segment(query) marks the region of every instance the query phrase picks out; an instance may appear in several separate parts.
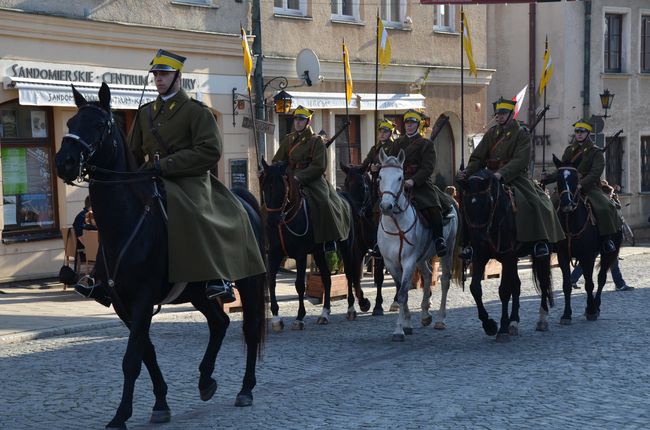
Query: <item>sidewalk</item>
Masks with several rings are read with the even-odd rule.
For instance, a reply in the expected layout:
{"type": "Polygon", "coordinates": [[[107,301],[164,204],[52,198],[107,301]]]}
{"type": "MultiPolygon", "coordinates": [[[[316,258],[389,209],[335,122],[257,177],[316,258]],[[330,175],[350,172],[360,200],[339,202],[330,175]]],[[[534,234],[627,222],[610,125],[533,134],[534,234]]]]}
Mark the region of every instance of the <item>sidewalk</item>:
{"type": "MultiPolygon", "coordinates": [[[[28,285],[22,282],[19,287],[8,284],[0,285],[0,345],[50,337],[120,325],[120,321],[114,313],[112,308],[105,308],[94,301],[83,298],[70,289],[64,291],[61,283],[49,281],[28,285]]],[[[297,297],[293,283],[294,278],[292,273],[281,273],[278,277],[276,292],[279,301],[296,301],[297,297]]],[[[631,255],[650,253],[650,244],[621,248],[621,258],[631,255]]],[[[195,309],[190,305],[163,306],[160,314],[167,314],[189,312],[195,309]]],[[[373,288],[371,275],[365,274],[363,285],[364,290],[373,288]]],[[[388,287],[393,286],[392,280],[388,275],[384,284],[388,287]]]]}

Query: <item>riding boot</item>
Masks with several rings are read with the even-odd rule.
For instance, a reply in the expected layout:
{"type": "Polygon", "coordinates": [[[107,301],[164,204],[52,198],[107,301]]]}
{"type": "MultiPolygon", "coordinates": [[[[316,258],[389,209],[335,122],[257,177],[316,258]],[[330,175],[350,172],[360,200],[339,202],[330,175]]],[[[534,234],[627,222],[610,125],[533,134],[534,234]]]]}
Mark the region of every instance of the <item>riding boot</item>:
{"type": "Polygon", "coordinates": [[[233,287],[231,282],[226,280],[220,279],[214,279],[216,280],[206,281],[206,297],[211,300],[217,298],[221,298],[224,303],[231,303],[236,301],[236,297],[234,293],[233,287]]]}
{"type": "Polygon", "coordinates": [[[472,260],[473,254],[473,248],[470,243],[467,225],[464,220],[462,216],[460,217],[461,227],[459,230],[460,236],[456,239],[462,244],[459,253],[459,258],[468,261],[472,260]]]}
{"type": "Polygon", "coordinates": [[[534,244],[533,250],[533,254],[534,258],[539,258],[547,256],[551,253],[550,252],[548,244],[546,241],[539,241],[534,244]]]}
{"type": "Polygon", "coordinates": [[[432,231],[434,239],[436,254],[439,257],[446,255],[447,251],[446,241],[443,236],[443,223],[441,211],[440,207],[430,207],[432,208],[427,208],[421,211],[422,214],[432,231]]]}
{"type": "Polygon", "coordinates": [[[374,258],[380,258],[382,257],[380,251],[378,247],[378,244],[375,244],[369,255],[374,258]]]}
{"type": "Polygon", "coordinates": [[[612,236],[601,236],[602,249],[602,253],[604,254],[608,254],[613,253],[616,251],[616,246],[613,240],[612,241],[612,236]]]}
{"type": "Polygon", "coordinates": [[[93,285],[86,285],[78,282],[74,287],[75,291],[79,294],[87,298],[93,299],[102,305],[106,307],[110,307],[112,301],[109,293],[104,285],[100,283],[93,285]]]}

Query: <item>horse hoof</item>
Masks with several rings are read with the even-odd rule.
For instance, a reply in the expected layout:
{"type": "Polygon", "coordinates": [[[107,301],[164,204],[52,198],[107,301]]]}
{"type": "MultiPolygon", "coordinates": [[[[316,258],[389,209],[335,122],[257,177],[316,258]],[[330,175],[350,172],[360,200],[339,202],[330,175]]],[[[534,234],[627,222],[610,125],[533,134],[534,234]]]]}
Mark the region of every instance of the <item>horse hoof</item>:
{"type": "Polygon", "coordinates": [[[489,319],[489,320],[483,323],[483,328],[487,336],[493,336],[497,334],[498,328],[498,327],[496,323],[493,319],[489,319]]]}
{"type": "Polygon", "coordinates": [[[518,336],[519,334],[518,327],[515,325],[510,325],[508,328],[508,334],[511,336],[518,336]]]}
{"type": "Polygon", "coordinates": [[[538,321],[536,325],[536,331],[540,331],[545,332],[549,330],[549,326],[548,322],[542,321],[538,321]]]}
{"type": "Polygon", "coordinates": [[[422,318],[421,321],[422,326],[427,327],[425,326],[429,326],[432,322],[432,316],[429,315],[429,316],[422,318]]]}
{"type": "Polygon", "coordinates": [[[215,393],[217,389],[217,385],[216,381],[212,381],[212,384],[208,387],[204,389],[200,389],[200,399],[203,401],[207,401],[211,399],[215,393]]]}
{"type": "Polygon", "coordinates": [[[171,411],[169,410],[153,410],[150,419],[150,423],[154,424],[170,422],[171,418],[171,411]]]}
{"type": "Polygon", "coordinates": [[[403,334],[393,334],[392,337],[392,341],[395,342],[404,342],[405,340],[405,335],[403,334]]]}
{"type": "Polygon", "coordinates": [[[346,315],[346,319],[349,321],[353,321],[356,320],[357,316],[357,312],[355,311],[348,311],[346,315]]]}
{"type": "Polygon", "coordinates": [[[278,320],[280,321],[273,321],[272,324],[272,330],[275,332],[279,332],[283,331],[284,327],[284,323],[282,319],[278,320]]]}
{"type": "Polygon", "coordinates": [[[292,330],[303,330],[305,329],[305,325],[304,321],[299,320],[295,320],[292,324],[292,330]]]}
{"type": "Polygon", "coordinates": [[[375,316],[383,316],[384,314],[383,308],[381,306],[377,307],[377,305],[373,310],[372,315],[375,316]]]}
{"type": "Polygon", "coordinates": [[[413,329],[410,327],[405,327],[404,329],[403,327],[404,334],[407,335],[412,335],[413,333],[413,329]]]}
{"type": "Polygon", "coordinates": [[[444,330],[446,329],[446,325],[445,323],[441,321],[437,321],[434,325],[434,329],[439,330],[444,330]]]}
{"type": "Polygon", "coordinates": [[[245,394],[240,394],[242,393],[238,394],[236,398],[235,405],[237,407],[247,407],[252,405],[253,403],[253,397],[251,393],[251,395],[245,394]]]}
{"type": "Polygon", "coordinates": [[[329,321],[329,319],[322,316],[319,316],[316,322],[319,325],[328,325],[329,321]]]}
{"type": "Polygon", "coordinates": [[[399,311],[399,304],[396,302],[394,302],[390,305],[389,312],[395,312],[399,311]]]}
{"type": "Polygon", "coordinates": [[[560,324],[563,325],[570,325],[572,324],[572,320],[571,317],[562,317],[560,321],[560,324]]]}
{"type": "Polygon", "coordinates": [[[127,430],[127,427],[125,423],[118,424],[116,421],[115,417],[114,419],[105,426],[105,428],[110,429],[114,429],[127,430]]]}
{"type": "Polygon", "coordinates": [[[587,313],[586,312],[585,316],[588,322],[589,321],[596,321],[598,318],[598,313],[591,314],[587,313]]]}
{"type": "Polygon", "coordinates": [[[371,305],[370,301],[366,298],[365,298],[359,302],[360,309],[362,312],[366,312],[369,311],[371,305]]]}
{"type": "Polygon", "coordinates": [[[507,333],[500,333],[496,335],[496,339],[497,343],[506,343],[510,342],[510,335],[507,333]]]}

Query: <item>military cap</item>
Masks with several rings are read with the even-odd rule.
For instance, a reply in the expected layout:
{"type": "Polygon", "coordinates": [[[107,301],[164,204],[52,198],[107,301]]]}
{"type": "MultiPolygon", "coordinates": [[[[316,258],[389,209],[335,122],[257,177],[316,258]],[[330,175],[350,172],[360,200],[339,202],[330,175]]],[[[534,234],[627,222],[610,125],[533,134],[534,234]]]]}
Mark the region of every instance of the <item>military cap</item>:
{"type": "Polygon", "coordinates": [[[377,128],[379,130],[383,129],[387,129],[391,132],[395,130],[396,126],[396,124],[391,121],[386,119],[383,119],[379,121],[377,128]]]}
{"type": "Polygon", "coordinates": [[[150,72],[157,71],[181,71],[183,67],[186,57],[181,56],[162,49],[159,49],[153,59],[150,63],[151,67],[150,72]]]}
{"type": "Polygon", "coordinates": [[[588,132],[592,132],[593,128],[589,121],[584,119],[582,119],[573,124],[573,126],[575,130],[580,129],[584,129],[588,131],[588,132]]]}
{"type": "Polygon", "coordinates": [[[493,103],[495,113],[505,113],[514,111],[516,105],[516,101],[506,99],[502,97],[500,99],[493,103]]]}
{"type": "Polygon", "coordinates": [[[412,109],[408,109],[405,113],[403,117],[404,122],[418,122],[418,123],[422,122],[424,118],[422,113],[412,109]]]}
{"type": "Polygon", "coordinates": [[[303,105],[300,105],[294,110],[293,115],[294,118],[311,119],[312,116],[314,112],[311,110],[302,106],[303,105]]]}

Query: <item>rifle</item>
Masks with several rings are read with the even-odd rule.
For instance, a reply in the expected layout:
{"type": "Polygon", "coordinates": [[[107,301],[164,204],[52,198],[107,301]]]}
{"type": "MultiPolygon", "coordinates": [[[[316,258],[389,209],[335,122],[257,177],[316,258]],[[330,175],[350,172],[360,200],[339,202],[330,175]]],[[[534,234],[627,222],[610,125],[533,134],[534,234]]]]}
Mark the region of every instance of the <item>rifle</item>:
{"type": "Polygon", "coordinates": [[[449,117],[443,114],[436,122],[433,127],[430,136],[429,140],[434,141],[437,136],[444,127],[449,121],[449,117]]]}
{"type": "MultiPolygon", "coordinates": [[[[618,138],[619,135],[623,133],[623,129],[621,129],[615,133],[612,137],[609,138],[612,140],[618,138]]],[[[605,144],[601,150],[602,152],[606,152],[606,151],[611,144],[611,141],[610,144],[605,144]]]]}
{"type": "Polygon", "coordinates": [[[546,113],[550,108],[550,105],[546,105],[542,110],[541,112],[537,114],[535,119],[534,121],[528,128],[529,133],[532,134],[532,133],[536,127],[541,121],[544,117],[546,113]]]}
{"type": "Polygon", "coordinates": [[[346,121],[343,125],[340,130],[337,131],[333,137],[328,140],[325,144],[325,148],[327,149],[336,139],[343,131],[345,131],[350,124],[350,121],[346,121]]]}

